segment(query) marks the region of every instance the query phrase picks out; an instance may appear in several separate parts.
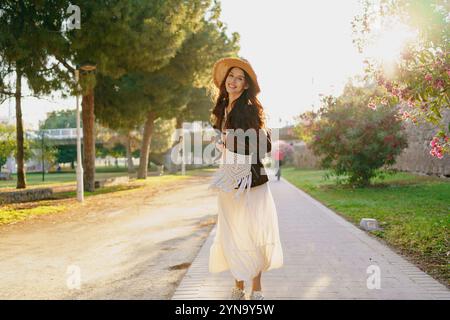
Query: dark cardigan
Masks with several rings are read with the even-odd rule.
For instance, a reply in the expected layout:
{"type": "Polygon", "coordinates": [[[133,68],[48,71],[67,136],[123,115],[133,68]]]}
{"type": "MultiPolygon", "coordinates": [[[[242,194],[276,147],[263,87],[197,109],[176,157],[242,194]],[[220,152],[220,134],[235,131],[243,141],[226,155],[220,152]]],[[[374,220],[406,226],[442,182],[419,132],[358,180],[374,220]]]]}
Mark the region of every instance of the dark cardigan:
{"type": "MultiPolygon", "coordinates": [[[[256,132],[257,142],[251,144],[248,135],[244,139],[239,137],[239,130],[233,133],[228,135],[227,139],[230,143],[225,145],[226,148],[231,151],[236,153],[249,155],[253,151],[252,165],[251,163],[252,177],[251,187],[259,186],[269,181],[264,165],[261,163],[260,152],[263,159],[266,155],[266,154],[271,152],[272,146],[270,129],[268,130],[253,128],[256,132]],[[260,135],[266,142],[266,146],[260,142],[260,135]],[[232,143],[230,139],[234,139],[234,143],[232,143]],[[242,141],[245,141],[245,145],[242,145],[242,141]]],[[[244,116],[259,117],[256,107],[250,105],[245,107],[234,107],[229,115],[230,119],[230,125],[229,129],[235,129],[233,130],[242,129],[244,133],[250,127],[237,123],[238,121],[234,120],[244,116]]],[[[239,186],[235,188],[236,190],[239,186]]]]}

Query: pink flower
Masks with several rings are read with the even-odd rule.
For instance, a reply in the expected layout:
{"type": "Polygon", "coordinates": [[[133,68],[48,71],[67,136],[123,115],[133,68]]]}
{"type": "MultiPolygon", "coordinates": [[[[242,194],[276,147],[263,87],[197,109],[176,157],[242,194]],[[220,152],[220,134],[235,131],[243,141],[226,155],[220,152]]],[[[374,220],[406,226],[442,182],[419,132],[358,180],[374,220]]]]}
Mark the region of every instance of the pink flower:
{"type": "Polygon", "coordinates": [[[442,153],[434,149],[430,151],[430,155],[431,155],[440,159],[444,158],[443,157],[442,153]]]}
{"type": "Polygon", "coordinates": [[[443,157],[443,155],[441,151],[439,150],[433,150],[433,151],[432,155],[440,159],[444,158],[443,157]]]}
{"type": "Polygon", "coordinates": [[[450,78],[450,69],[447,69],[447,74],[450,78]]]}
{"type": "MultiPolygon", "coordinates": [[[[444,158],[443,157],[443,148],[439,143],[440,138],[436,136],[431,140],[430,145],[432,148],[430,151],[430,155],[431,155],[440,159],[444,158]]],[[[445,135],[444,140],[448,139],[447,135],[446,137],[445,135]]]]}
{"type": "Polygon", "coordinates": [[[402,118],[404,119],[406,119],[410,118],[410,114],[406,111],[403,111],[402,118]]]}
{"type": "Polygon", "coordinates": [[[368,107],[374,110],[376,110],[376,106],[375,103],[371,102],[368,104],[368,107]]]}
{"type": "Polygon", "coordinates": [[[435,137],[431,140],[430,145],[430,146],[435,147],[437,144],[438,139],[439,138],[435,137]]]}
{"type": "Polygon", "coordinates": [[[435,88],[439,89],[443,89],[444,87],[444,81],[441,79],[436,79],[434,83],[435,88]]]}
{"type": "Polygon", "coordinates": [[[433,78],[431,74],[427,74],[425,77],[425,80],[429,82],[432,81],[433,78]]]}
{"type": "Polygon", "coordinates": [[[385,83],[385,87],[387,90],[387,91],[391,92],[393,87],[391,82],[390,81],[386,81],[385,83]]]}

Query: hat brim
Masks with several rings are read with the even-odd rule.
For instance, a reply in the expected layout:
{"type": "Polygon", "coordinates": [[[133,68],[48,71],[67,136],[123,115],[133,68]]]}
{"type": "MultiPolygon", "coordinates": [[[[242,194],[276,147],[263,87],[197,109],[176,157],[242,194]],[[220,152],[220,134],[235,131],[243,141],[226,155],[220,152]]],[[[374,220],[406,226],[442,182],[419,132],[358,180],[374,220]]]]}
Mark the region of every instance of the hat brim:
{"type": "Polygon", "coordinates": [[[213,80],[216,87],[219,88],[229,68],[234,67],[238,67],[246,71],[252,79],[255,86],[256,95],[260,92],[260,88],[258,83],[256,74],[250,64],[242,59],[236,58],[230,57],[232,58],[223,58],[219,60],[214,64],[213,71],[213,80]]]}

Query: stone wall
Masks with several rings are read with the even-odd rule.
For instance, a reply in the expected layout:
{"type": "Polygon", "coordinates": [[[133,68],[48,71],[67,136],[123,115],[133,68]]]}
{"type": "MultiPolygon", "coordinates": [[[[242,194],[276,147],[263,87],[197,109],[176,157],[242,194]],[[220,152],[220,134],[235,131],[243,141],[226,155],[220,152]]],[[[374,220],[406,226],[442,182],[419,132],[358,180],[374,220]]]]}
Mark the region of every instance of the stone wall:
{"type": "Polygon", "coordinates": [[[294,150],[293,165],[298,168],[313,169],[320,169],[319,162],[319,160],[306,145],[304,142],[303,142],[293,146],[294,150]]]}
{"type": "Polygon", "coordinates": [[[107,178],[95,181],[95,188],[98,188],[112,186],[123,184],[125,184],[129,182],[129,177],[127,176],[118,176],[120,177],[115,177],[107,178]]]}
{"type": "MultiPolygon", "coordinates": [[[[428,123],[417,125],[407,122],[406,127],[408,146],[396,159],[396,164],[391,167],[404,171],[413,172],[422,174],[444,176],[450,177],[450,155],[446,154],[441,160],[429,154],[431,147],[429,144],[432,138],[437,131],[436,127],[428,123]]],[[[443,121],[448,124],[450,121],[450,110],[446,110],[443,114],[443,121]]]]}
{"type": "Polygon", "coordinates": [[[18,191],[0,192],[0,204],[16,203],[48,199],[52,198],[53,192],[51,188],[34,188],[36,189],[16,190],[18,191]]]}

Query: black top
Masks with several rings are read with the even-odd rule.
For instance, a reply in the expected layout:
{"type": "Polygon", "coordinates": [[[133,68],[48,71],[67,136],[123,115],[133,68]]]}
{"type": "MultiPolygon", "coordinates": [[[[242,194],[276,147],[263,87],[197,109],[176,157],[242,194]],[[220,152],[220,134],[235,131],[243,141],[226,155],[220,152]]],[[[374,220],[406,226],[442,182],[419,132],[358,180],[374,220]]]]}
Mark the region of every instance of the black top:
{"type": "MultiPolygon", "coordinates": [[[[252,180],[251,187],[259,186],[269,181],[264,165],[261,162],[261,158],[265,158],[266,154],[271,152],[272,145],[271,142],[271,134],[270,129],[262,129],[254,128],[256,133],[256,145],[254,144],[255,139],[250,139],[249,134],[245,135],[246,130],[251,128],[243,127],[231,119],[238,119],[244,111],[240,108],[234,107],[228,116],[233,113],[233,116],[230,120],[230,129],[234,129],[234,132],[230,132],[226,140],[230,142],[229,144],[225,143],[225,147],[231,152],[248,155],[253,152],[251,167],[252,173],[252,180]],[[231,139],[235,139],[233,144],[231,139]],[[240,135],[244,133],[244,137],[240,135]]],[[[244,108],[249,108],[244,112],[249,112],[245,116],[251,115],[249,116],[259,117],[256,107],[251,105],[249,105],[244,108]]],[[[225,117],[221,127],[224,128],[225,117]]],[[[235,188],[236,190],[239,186],[235,188]]]]}

